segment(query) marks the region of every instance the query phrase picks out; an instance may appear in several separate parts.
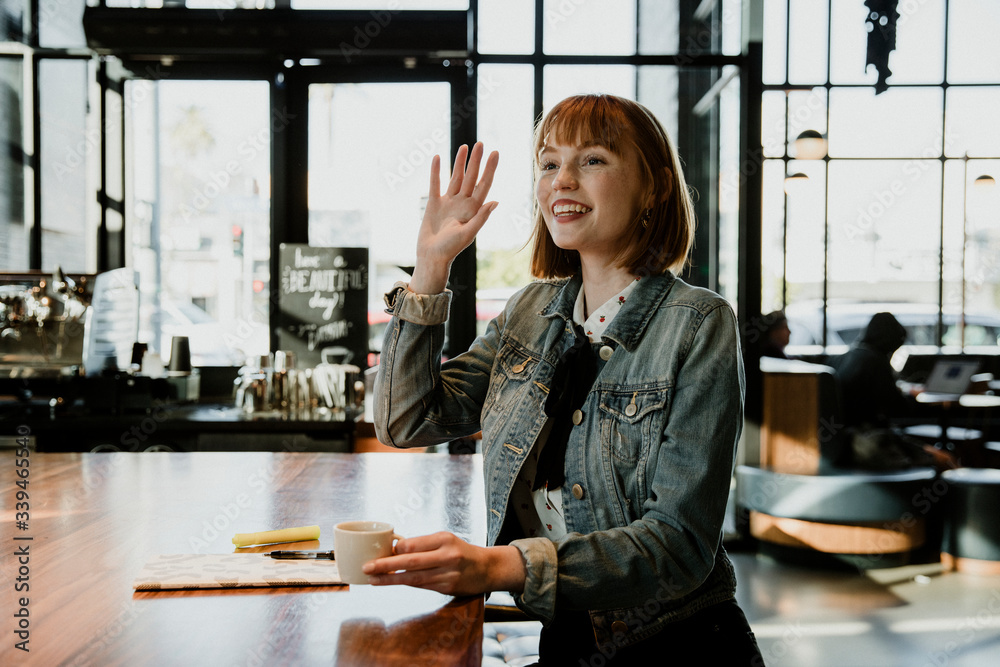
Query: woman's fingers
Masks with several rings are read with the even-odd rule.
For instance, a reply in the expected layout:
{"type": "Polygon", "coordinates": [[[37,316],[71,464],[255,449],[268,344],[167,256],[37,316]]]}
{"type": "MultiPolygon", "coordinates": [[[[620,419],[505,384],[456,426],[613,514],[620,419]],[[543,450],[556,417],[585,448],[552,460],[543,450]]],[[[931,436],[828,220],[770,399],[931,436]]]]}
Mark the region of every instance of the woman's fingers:
{"type": "Polygon", "coordinates": [[[474,146],[469,157],[464,173],[461,192],[464,196],[468,197],[472,196],[477,184],[479,169],[484,149],[482,142],[477,142],[474,146]]]}
{"type": "Polygon", "coordinates": [[[397,543],[394,555],[377,559],[366,564],[363,569],[366,574],[377,574],[398,573],[402,571],[415,572],[432,570],[451,567],[461,559],[461,549],[469,545],[447,531],[429,535],[407,538],[397,543]]]}
{"type": "Polygon", "coordinates": [[[476,185],[473,194],[473,196],[484,200],[492,185],[493,180],[499,161],[499,152],[493,151],[489,156],[483,171],[482,177],[476,185]]]}
{"type": "Polygon", "coordinates": [[[489,217],[499,204],[499,202],[494,201],[482,205],[475,215],[464,225],[474,237],[485,224],[489,217]]]}
{"type": "Polygon", "coordinates": [[[429,198],[435,198],[440,196],[440,155],[433,155],[430,172],[429,198]]]}
{"type": "MultiPolygon", "coordinates": [[[[470,151],[467,145],[463,145],[458,149],[446,195],[451,196],[461,195],[465,197],[484,199],[492,184],[493,178],[499,159],[498,151],[493,151],[488,158],[482,179],[479,179],[479,172],[484,152],[484,148],[482,142],[477,142],[470,151]]],[[[435,191],[432,184],[432,196],[440,191],[435,191]]]]}
{"type": "Polygon", "coordinates": [[[401,540],[397,543],[395,555],[369,562],[363,568],[373,585],[407,585],[432,590],[449,595],[479,594],[491,590],[523,591],[525,574],[522,556],[515,547],[481,547],[472,545],[451,533],[440,532],[434,534],[401,540]]]}
{"type": "Polygon", "coordinates": [[[397,555],[380,558],[365,564],[363,571],[367,574],[381,574],[402,571],[410,571],[437,567],[437,563],[425,555],[417,554],[408,554],[406,555],[397,555]]]}
{"type": "Polygon", "coordinates": [[[394,585],[405,585],[432,590],[446,594],[454,594],[459,590],[456,586],[456,576],[454,572],[439,568],[431,570],[406,571],[370,576],[370,583],[377,586],[394,585]]]}
{"type": "Polygon", "coordinates": [[[468,151],[468,146],[463,144],[457,151],[454,166],[453,164],[452,174],[446,194],[452,196],[457,195],[461,190],[464,173],[465,162],[468,151]]]}
{"type": "Polygon", "coordinates": [[[453,172],[445,193],[440,192],[440,156],[432,158],[429,196],[418,234],[418,267],[426,267],[419,257],[431,262],[433,278],[427,281],[427,272],[415,269],[411,284],[437,293],[444,289],[451,263],[474,239],[496,207],[496,202],[484,203],[489,191],[499,159],[498,153],[494,151],[485,162],[481,181],[477,181],[484,154],[483,144],[477,142],[471,150],[465,144],[458,149],[453,172]]]}
{"type": "Polygon", "coordinates": [[[378,573],[391,572],[399,570],[420,569],[438,566],[436,551],[446,544],[451,536],[449,533],[444,532],[402,539],[398,541],[394,551],[394,555],[381,558],[368,563],[364,568],[366,573],[378,573]]]}

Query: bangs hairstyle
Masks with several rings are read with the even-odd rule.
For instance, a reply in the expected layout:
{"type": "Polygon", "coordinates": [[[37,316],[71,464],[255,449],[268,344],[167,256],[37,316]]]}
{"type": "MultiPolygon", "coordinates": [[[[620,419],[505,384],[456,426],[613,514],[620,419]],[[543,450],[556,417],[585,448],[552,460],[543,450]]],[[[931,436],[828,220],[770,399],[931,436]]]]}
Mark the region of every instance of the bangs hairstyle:
{"type": "MultiPolygon", "coordinates": [[[[618,156],[636,160],[641,179],[643,196],[653,195],[649,223],[644,227],[640,219],[645,209],[640,209],[634,222],[629,228],[613,261],[619,268],[627,268],[635,275],[650,275],[671,271],[678,274],[686,265],[694,237],[695,221],[693,205],[678,157],[670,139],[660,123],[649,110],[634,101],[611,95],[590,94],[570,97],[557,104],[536,127],[534,137],[535,182],[540,176],[538,157],[549,141],[570,145],[601,145],[618,156]]],[[[544,279],[570,277],[580,266],[579,252],[563,250],[555,244],[546,226],[536,197],[534,204],[534,229],[532,235],[531,271],[535,277],[544,279]]]]}

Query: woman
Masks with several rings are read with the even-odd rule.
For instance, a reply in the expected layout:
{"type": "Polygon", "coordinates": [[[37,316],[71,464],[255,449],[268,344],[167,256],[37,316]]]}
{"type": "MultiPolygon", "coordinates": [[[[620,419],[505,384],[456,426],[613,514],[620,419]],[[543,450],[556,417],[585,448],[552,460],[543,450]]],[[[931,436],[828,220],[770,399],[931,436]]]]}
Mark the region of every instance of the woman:
{"type": "Polygon", "coordinates": [[[735,318],[728,304],[716,294],[686,285],[672,273],[685,265],[693,234],[693,211],[679,161],[663,128],[643,106],[618,97],[588,94],[560,102],[536,128],[536,212],[531,269],[539,279],[516,294],[469,351],[440,364],[443,330],[451,294],[445,290],[451,262],[473,239],[498,203],[485,202],[499,158],[494,151],[479,176],[483,147],[460,148],[446,193],[440,194],[437,157],[432,163],[430,197],[420,230],[413,280],[385,295],[393,320],[387,331],[375,391],[376,430],[381,441],[397,446],[425,446],[482,431],[488,512],[487,547],[475,547],[446,532],[400,540],[394,555],[367,564],[374,585],[407,584],[458,596],[506,589],[526,613],[545,622],[540,645],[541,664],[637,664],[648,656],[709,664],[758,664],[759,652],[742,612],[734,601],[734,571],[721,545],[721,529],[742,418],[743,376],[735,318]]]}

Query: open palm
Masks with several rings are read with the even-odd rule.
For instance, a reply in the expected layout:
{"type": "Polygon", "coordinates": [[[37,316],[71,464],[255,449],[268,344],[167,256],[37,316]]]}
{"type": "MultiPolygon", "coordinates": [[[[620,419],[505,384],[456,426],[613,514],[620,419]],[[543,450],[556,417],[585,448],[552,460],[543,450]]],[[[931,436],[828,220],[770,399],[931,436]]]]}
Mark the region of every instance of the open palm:
{"type": "Polygon", "coordinates": [[[434,293],[443,291],[452,263],[459,253],[470,245],[498,203],[485,201],[490,189],[499,159],[499,154],[495,151],[490,154],[483,169],[481,179],[479,173],[484,151],[482,143],[476,143],[470,152],[466,145],[461,146],[457,152],[451,178],[444,193],[440,190],[440,157],[436,156],[432,159],[428,201],[418,236],[417,249],[417,262],[411,287],[415,292],[434,293]]]}

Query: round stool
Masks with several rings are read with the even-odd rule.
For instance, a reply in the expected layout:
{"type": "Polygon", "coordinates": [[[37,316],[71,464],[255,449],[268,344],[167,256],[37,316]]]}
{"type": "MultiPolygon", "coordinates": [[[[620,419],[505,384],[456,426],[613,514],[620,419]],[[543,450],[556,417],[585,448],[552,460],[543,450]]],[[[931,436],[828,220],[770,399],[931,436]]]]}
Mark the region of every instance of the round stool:
{"type": "Polygon", "coordinates": [[[762,550],[779,558],[818,564],[846,564],[863,569],[890,567],[906,564],[911,554],[924,545],[927,535],[927,516],[915,510],[913,499],[944,493],[935,491],[936,478],[934,469],[921,467],[904,470],[883,472],[855,471],[809,475],[776,472],[767,468],[741,465],[736,468],[737,505],[749,511],[749,534],[759,541],[762,550]]]}
{"type": "Polygon", "coordinates": [[[996,441],[989,441],[984,443],[983,448],[983,463],[984,467],[996,468],[1000,468],[1000,442],[996,441]]]}
{"type": "Polygon", "coordinates": [[[918,424],[903,428],[903,432],[908,435],[926,441],[931,444],[943,441],[954,442],[975,441],[984,438],[981,430],[952,426],[948,426],[943,438],[941,426],[936,424],[918,424]]]}
{"type": "Polygon", "coordinates": [[[1000,469],[960,468],[943,472],[942,477],[949,485],[942,551],[942,562],[945,568],[975,574],[1000,575],[1000,523],[996,519],[996,509],[1000,504],[1000,469]]]}
{"type": "Polygon", "coordinates": [[[960,465],[979,467],[983,465],[982,458],[982,444],[984,435],[981,430],[954,426],[950,426],[943,432],[940,425],[930,424],[920,424],[904,428],[903,433],[927,444],[949,451],[960,460],[960,465]]]}

